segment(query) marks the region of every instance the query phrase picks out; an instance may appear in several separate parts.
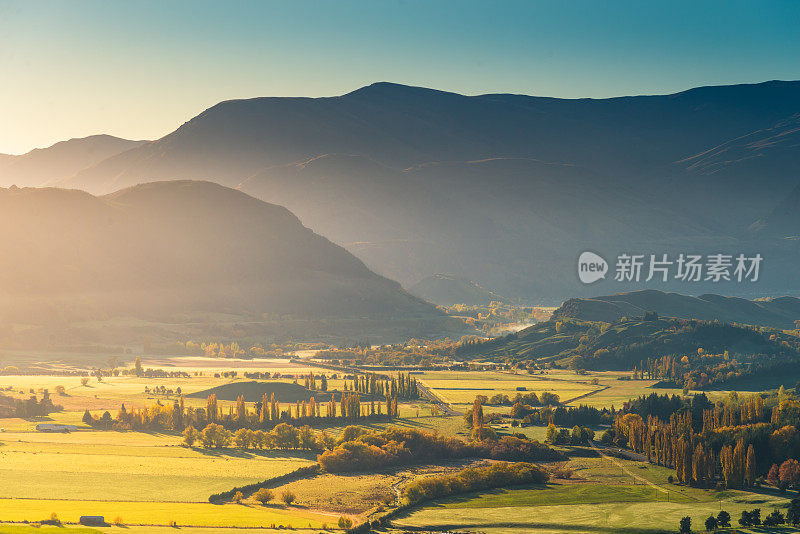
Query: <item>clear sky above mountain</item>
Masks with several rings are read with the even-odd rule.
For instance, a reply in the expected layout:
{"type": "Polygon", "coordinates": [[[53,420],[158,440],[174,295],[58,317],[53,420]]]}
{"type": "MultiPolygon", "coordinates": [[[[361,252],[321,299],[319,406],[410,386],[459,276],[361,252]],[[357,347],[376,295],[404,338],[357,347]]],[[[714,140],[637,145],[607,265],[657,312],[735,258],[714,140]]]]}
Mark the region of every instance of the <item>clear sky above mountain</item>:
{"type": "Polygon", "coordinates": [[[68,138],[103,133],[134,139],[159,138],[199,112],[221,100],[258,96],[335,96],[381,79],[471,94],[509,92],[562,97],[598,97],[675,92],[695,86],[764,81],[771,79],[800,79],[800,3],[789,1],[731,1],[721,2],[637,1],[597,2],[532,1],[478,2],[340,0],[336,2],[298,0],[253,2],[158,1],[112,2],[103,1],[0,1],[0,153],[20,153],[68,138]]]}

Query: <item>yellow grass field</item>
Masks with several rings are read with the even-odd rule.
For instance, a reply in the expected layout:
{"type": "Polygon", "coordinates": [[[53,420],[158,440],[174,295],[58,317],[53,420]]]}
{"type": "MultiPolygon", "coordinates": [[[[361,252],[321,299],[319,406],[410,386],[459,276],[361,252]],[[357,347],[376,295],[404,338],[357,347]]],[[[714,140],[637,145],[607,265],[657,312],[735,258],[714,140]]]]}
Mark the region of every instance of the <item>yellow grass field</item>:
{"type": "Polygon", "coordinates": [[[177,446],[178,437],[172,436],[150,445],[132,445],[130,440],[139,433],[92,432],[67,434],[30,434],[38,438],[49,435],[50,441],[26,441],[27,434],[7,434],[2,436],[4,445],[0,447],[0,497],[85,499],[108,500],[205,502],[210,494],[284,474],[315,462],[314,454],[287,454],[276,451],[259,452],[231,450],[217,451],[194,450],[177,446]],[[100,443],[87,440],[92,436],[104,438],[100,443]]]}
{"type": "Polygon", "coordinates": [[[55,513],[62,522],[76,523],[82,515],[101,515],[111,522],[118,516],[127,524],[154,525],[168,526],[173,520],[180,526],[217,527],[254,527],[269,528],[272,524],[292,527],[321,529],[324,522],[334,527],[340,515],[319,513],[297,507],[285,508],[279,505],[268,506],[241,504],[230,504],[216,505],[208,503],[150,503],[119,501],[113,502],[79,500],[0,499],[0,521],[11,522],[45,520],[55,513]]]}

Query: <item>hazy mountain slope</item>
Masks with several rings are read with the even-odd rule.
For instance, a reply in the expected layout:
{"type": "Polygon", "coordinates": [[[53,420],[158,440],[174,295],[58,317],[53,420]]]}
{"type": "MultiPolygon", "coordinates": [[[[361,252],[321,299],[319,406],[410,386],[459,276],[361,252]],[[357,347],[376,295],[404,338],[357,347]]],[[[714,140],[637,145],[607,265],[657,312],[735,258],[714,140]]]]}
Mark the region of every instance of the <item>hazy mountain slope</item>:
{"type": "Polygon", "coordinates": [[[800,320],[800,298],[784,297],[766,300],[754,301],[739,298],[708,294],[697,297],[651,290],[645,290],[586,299],[570,299],[554,312],[553,319],[572,318],[591,321],[614,322],[623,317],[640,317],[647,311],[654,311],[663,316],[712,321],[716,319],[722,322],[753,324],[778,328],[795,328],[795,321],[800,320]]]}
{"type": "Polygon", "coordinates": [[[493,301],[504,301],[503,297],[496,294],[467,279],[445,274],[438,274],[425,278],[409,288],[409,292],[436,304],[443,305],[465,304],[478,305],[487,304],[493,301]]]}
{"type": "Polygon", "coordinates": [[[395,318],[435,319],[441,315],[429,304],[404,292],[397,283],[374,274],[348,252],[308,229],[287,209],[260,201],[237,191],[206,182],[172,182],[141,185],[100,198],[79,191],[52,189],[0,189],[0,322],[7,323],[70,322],[126,316],[164,320],[205,312],[225,313],[258,318],[265,314],[303,318],[372,318],[389,322],[395,318]]]}
{"type": "Polygon", "coordinates": [[[614,172],[616,180],[637,180],[643,170],[672,163],[730,139],[767,127],[799,111],[800,82],[769,82],[765,84],[699,88],[672,95],[568,100],[512,95],[469,96],[381,82],[335,98],[261,98],[223,102],[207,110],[162,139],[106,161],[62,183],[94,192],[107,192],[136,182],[185,178],[212,179],[233,186],[263,168],[303,161],[328,153],[361,154],[389,166],[403,168],[432,161],[460,161],[499,157],[518,157],[577,164],[603,172],[614,172]]]}
{"type": "Polygon", "coordinates": [[[311,228],[342,244],[376,270],[409,286],[438,271],[477,281],[488,289],[504,295],[534,295],[547,285],[547,296],[573,293],[576,280],[564,276],[564,269],[574,269],[575,248],[616,242],[641,243],[668,239],[676,235],[709,239],[712,234],[671,212],[637,198],[625,188],[605,184],[592,172],[575,166],[545,163],[537,160],[498,158],[474,162],[426,164],[399,172],[359,156],[329,155],[301,164],[271,168],[248,179],[239,188],[254,196],[289,207],[311,228]],[[557,264],[555,269],[539,267],[557,264]]]}
{"type": "Polygon", "coordinates": [[[57,143],[47,148],[33,150],[25,154],[17,156],[0,156],[0,186],[6,187],[12,185],[20,187],[31,186],[40,186],[66,179],[82,169],[89,167],[107,158],[143,145],[145,141],[131,141],[107,135],[97,135],[89,137],[73,139],[57,143]]]}
{"type": "Polygon", "coordinates": [[[664,170],[662,179],[642,184],[645,192],[662,198],[666,202],[680,203],[695,213],[701,213],[722,223],[736,232],[743,232],[753,221],[764,217],[800,183],[800,112],[772,125],[726,141],[675,163],[664,170]]]}
{"type": "Polygon", "coordinates": [[[797,238],[800,234],[800,184],[784,198],[768,216],[755,222],[750,229],[756,236],[780,238],[797,238]]]}

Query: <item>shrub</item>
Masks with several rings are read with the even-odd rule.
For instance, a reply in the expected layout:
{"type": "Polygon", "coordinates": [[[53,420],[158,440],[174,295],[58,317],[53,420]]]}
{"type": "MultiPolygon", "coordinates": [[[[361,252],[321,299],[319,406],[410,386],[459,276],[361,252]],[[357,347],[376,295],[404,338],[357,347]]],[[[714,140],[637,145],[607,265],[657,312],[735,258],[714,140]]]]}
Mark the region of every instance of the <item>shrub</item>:
{"type": "Polygon", "coordinates": [[[413,504],[450,495],[507,486],[529,483],[545,483],[549,478],[548,474],[542,469],[530,463],[507,463],[503,462],[470,467],[453,474],[425,478],[411,482],[404,490],[405,496],[409,503],[413,504]]]}
{"type": "Polygon", "coordinates": [[[254,499],[258,502],[264,505],[273,500],[274,499],[274,495],[273,491],[267,488],[260,488],[254,495],[254,499]]]}
{"type": "Polygon", "coordinates": [[[341,516],[338,521],[338,524],[339,528],[344,529],[349,529],[352,527],[353,523],[351,519],[341,516]]]}
{"type": "Polygon", "coordinates": [[[291,491],[287,489],[288,490],[284,490],[281,494],[281,500],[288,506],[292,504],[296,499],[296,495],[291,491]]]}
{"type": "Polygon", "coordinates": [[[571,479],[573,474],[573,470],[566,468],[561,468],[553,470],[553,477],[560,479],[571,479]]]}

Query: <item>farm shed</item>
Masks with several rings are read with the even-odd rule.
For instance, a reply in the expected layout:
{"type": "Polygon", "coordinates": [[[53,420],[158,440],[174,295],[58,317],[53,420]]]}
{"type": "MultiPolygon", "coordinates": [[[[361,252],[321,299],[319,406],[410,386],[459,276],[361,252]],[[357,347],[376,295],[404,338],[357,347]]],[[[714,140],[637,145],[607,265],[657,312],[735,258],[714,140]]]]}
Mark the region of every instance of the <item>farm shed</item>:
{"type": "Polygon", "coordinates": [[[77,431],[77,426],[75,425],[56,424],[50,423],[41,423],[36,425],[36,430],[42,432],[70,432],[77,431]]]}

